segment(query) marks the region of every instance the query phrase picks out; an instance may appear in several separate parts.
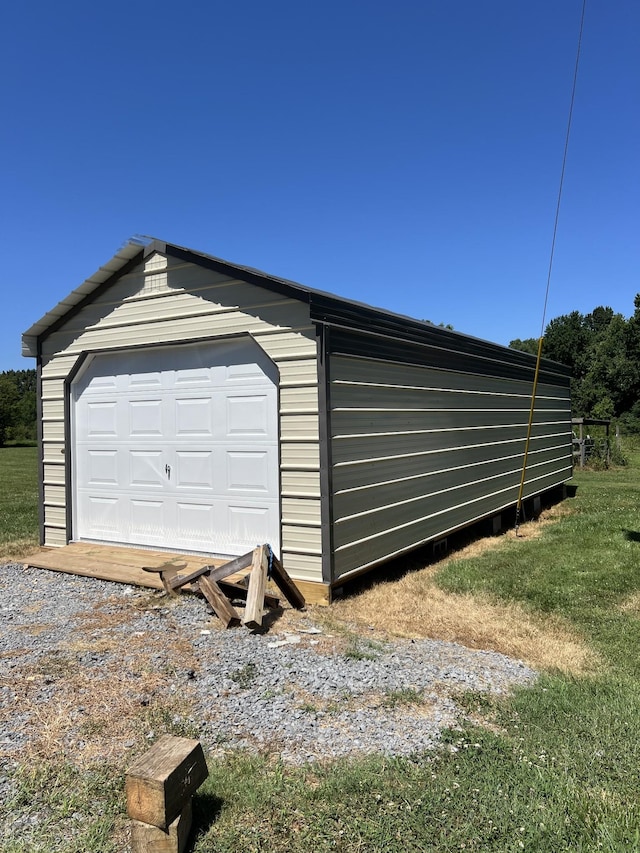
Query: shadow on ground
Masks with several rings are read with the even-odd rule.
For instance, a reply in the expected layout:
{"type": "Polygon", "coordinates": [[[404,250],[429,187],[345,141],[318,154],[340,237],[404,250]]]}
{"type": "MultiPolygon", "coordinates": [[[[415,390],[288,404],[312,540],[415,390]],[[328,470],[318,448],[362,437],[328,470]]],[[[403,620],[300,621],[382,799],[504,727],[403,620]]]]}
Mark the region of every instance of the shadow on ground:
{"type": "Polygon", "coordinates": [[[205,836],[218,817],[222,809],[224,802],[221,798],[209,793],[195,793],[193,800],[193,818],[189,844],[187,848],[187,853],[192,853],[195,845],[199,839],[205,836]]]}

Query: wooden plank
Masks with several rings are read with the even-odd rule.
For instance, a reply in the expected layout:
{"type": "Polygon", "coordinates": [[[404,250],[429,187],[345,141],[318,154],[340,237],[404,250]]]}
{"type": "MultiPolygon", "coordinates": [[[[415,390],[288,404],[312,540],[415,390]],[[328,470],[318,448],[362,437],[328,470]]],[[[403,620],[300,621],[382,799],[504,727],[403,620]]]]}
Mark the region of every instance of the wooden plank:
{"type": "Polygon", "coordinates": [[[155,563],[185,561],[188,569],[196,568],[205,560],[216,567],[228,561],[222,559],[199,556],[173,554],[166,552],[129,548],[104,546],[93,543],[72,543],[66,546],[43,550],[26,558],[24,563],[28,566],[129,584],[155,589],[163,589],[161,577],[143,571],[143,566],[155,563]]]}
{"type": "Polygon", "coordinates": [[[252,566],[249,578],[245,611],[243,623],[246,627],[253,629],[261,627],[264,614],[264,597],[266,586],[268,565],[267,550],[266,546],[258,546],[253,550],[252,566]]]}
{"type": "Polygon", "coordinates": [[[144,565],[166,562],[184,561],[194,567],[205,561],[217,565],[228,562],[228,558],[221,558],[201,554],[197,555],[123,546],[112,546],[104,544],[81,542],[73,542],[64,546],[45,548],[33,555],[29,556],[29,560],[41,557],[45,558],[49,557],[54,558],[58,555],[64,557],[71,555],[82,556],[87,559],[94,558],[104,562],[111,562],[117,564],[125,564],[141,568],[144,565]]]}
{"type": "Polygon", "coordinates": [[[192,823],[192,801],[190,797],[181,814],[168,826],[167,830],[136,820],[131,820],[131,853],[185,853],[192,823]]]}
{"type": "Polygon", "coordinates": [[[332,590],[329,584],[319,582],[307,581],[296,579],[295,582],[296,586],[303,596],[307,605],[308,604],[323,606],[329,606],[332,599],[332,590]]]}
{"type": "Polygon", "coordinates": [[[181,813],[194,792],[209,775],[200,741],[163,734],[151,748],[136,761],[126,774],[125,787],[128,814],[130,818],[166,830],[181,813]]]}
{"type": "Polygon", "coordinates": [[[237,612],[216,582],[212,580],[208,575],[203,575],[199,578],[198,583],[200,590],[226,628],[232,627],[240,624],[240,618],[237,612]]]}
{"type": "MultiPolygon", "coordinates": [[[[195,557],[166,551],[150,550],[139,548],[129,548],[122,546],[113,546],[90,543],[75,542],[68,545],[62,550],[77,554],[81,554],[87,558],[96,558],[106,562],[111,562],[115,564],[123,564],[138,568],[150,565],[170,564],[193,561],[195,557]]],[[[202,562],[202,557],[195,559],[202,562]]]]}
{"type": "Polygon", "coordinates": [[[77,575],[96,578],[155,589],[163,589],[162,581],[158,575],[143,572],[141,568],[132,568],[126,565],[117,565],[113,563],[100,561],[93,558],[89,560],[85,557],[68,553],[64,555],[54,555],[51,559],[44,558],[28,559],[26,564],[37,568],[51,569],[77,575]]]}
{"type": "MultiPolygon", "coordinates": [[[[143,550],[138,551],[132,550],[123,556],[124,560],[128,565],[139,567],[146,565],[158,563],[159,564],[165,561],[172,563],[184,562],[186,565],[183,571],[191,571],[206,562],[210,565],[218,566],[223,564],[228,561],[225,558],[219,559],[204,555],[189,555],[147,554],[143,550]],[[168,556],[173,559],[167,560],[168,556]]],[[[113,558],[115,561],[115,554],[113,558]]]]}
{"type": "Polygon", "coordinates": [[[281,591],[291,606],[296,609],[304,609],[306,605],[304,597],[285,570],[275,554],[272,554],[271,578],[281,591]]]}
{"type": "Polygon", "coordinates": [[[190,555],[158,550],[83,542],[73,542],[65,546],[49,550],[49,554],[53,556],[57,554],[63,558],[67,556],[82,556],[88,560],[95,559],[104,563],[112,563],[118,565],[125,565],[135,568],[141,568],[146,565],[159,564],[166,562],[186,562],[188,567],[195,568],[203,562],[207,562],[218,565],[228,561],[224,558],[211,557],[204,555],[190,555]]]}
{"type": "Polygon", "coordinates": [[[215,582],[222,580],[238,572],[251,566],[253,551],[236,558],[219,566],[211,565],[205,565],[187,575],[177,575],[168,582],[172,589],[177,589],[205,575],[215,582]]]}

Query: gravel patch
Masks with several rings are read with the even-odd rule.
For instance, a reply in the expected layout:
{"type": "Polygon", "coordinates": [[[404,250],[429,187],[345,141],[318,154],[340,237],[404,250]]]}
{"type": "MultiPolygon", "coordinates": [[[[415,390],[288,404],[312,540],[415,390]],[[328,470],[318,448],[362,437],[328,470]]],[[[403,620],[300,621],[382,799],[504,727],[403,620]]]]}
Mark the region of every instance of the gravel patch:
{"type": "MultiPolygon", "coordinates": [[[[67,752],[77,759],[84,754],[104,758],[140,746],[140,738],[152,739],[168,727],[199,737],[212,756],[237,747],[270,752],[288,762],[299,763],[365,753],[407,755],[436,746],[442,729],[457,724],[463,714],[455,699],[462,690],[501,694],[535,679],[536,673],[521,662],[496,653],[470,650],[457,644],[426,639],[381,641],[360,637],[331,636],[314,622],[313,612],[284,611],[263,634],[241,628],[222,630],[202,599],[188,594],[171,601],[155,592],[89,578],[0,564],[0,759],[10,764],[48,732],[48,748],[67,752]]],[[[0,797],[4,790],[0,763],[0,797]]]]}

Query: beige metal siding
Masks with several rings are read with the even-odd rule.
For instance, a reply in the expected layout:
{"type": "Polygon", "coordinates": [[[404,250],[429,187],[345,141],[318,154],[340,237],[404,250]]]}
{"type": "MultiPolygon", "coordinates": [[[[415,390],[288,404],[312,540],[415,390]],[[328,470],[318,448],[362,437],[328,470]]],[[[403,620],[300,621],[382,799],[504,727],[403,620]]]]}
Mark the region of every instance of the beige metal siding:
{"type": "Polygon", "coordinates": [[[45,487],[47,484],[58,485],[64,485],[65,481],[64,450],[63,446],[54,444],[45,446],[44,469],[44,479],[45,487]]]}
{"type": "Polygon", "coordinates": [[[49,547],[64,547],[67,543],[66,530],[65,525],[61,524],[57,528],[52,521],[45,521],[45,535],[46,545],[49,547]]]}
{"type": "Polygon", "coordinates": [[[319,471],[314,469],[302,470],[295,470],[290,468],[281,470],[281,474],[282,492],[293,497],[312,498],[320,498],[320,478],[319,471]]]}
{"type": "Polygon", "coordinates": [[[82,353],[163,343],[175,343],[249,333],[278,366],[280,377],[281,496],[283,511],[283,560],[292,577],[309,581],[321,581],[317,371],[315,334],[307,304],[175,259],[157,256],[119,279],[42,341],[42,381],[45,545],[64,545],[65,518],[64,491],[59,488],[65,485],[65,447],[70,438],[65,433],[64,383],[82,353]]]}
{"type": "MultiPolygon", "coordinates": [[[[333,354],[330,364],[330,407],[335,579],[389,558],[515,503],[517,498],[531,398],[531,382],[333,354]]],[[[571,474],[570,433],[570,403],[566,387],[540,384],[538,391],[524,496],[536,494],[565,481],[571,474]]]]}
{"type": "Polygon", "coordinates": [[[53,505],[49,505],[46,524],[53,528],[63,529],[65,527],[66,517],[64,507],[53,505]]]}
{"type": "Polygon", "coordinates": [[[304,498],[287,496],[282,501],[282,515],[283,523],[304,525],[320,526],[320,507],[318,501],[310,501],[304,498]]]}
{"type": "Polygon", "coordinates": [[[284,477],[284,472],[295,471],[299,472],[306,471],[315,473],[319,471],[319,445],[316,443],[297,443],[288,442],[281,445],[281,467],[284,477]]]}

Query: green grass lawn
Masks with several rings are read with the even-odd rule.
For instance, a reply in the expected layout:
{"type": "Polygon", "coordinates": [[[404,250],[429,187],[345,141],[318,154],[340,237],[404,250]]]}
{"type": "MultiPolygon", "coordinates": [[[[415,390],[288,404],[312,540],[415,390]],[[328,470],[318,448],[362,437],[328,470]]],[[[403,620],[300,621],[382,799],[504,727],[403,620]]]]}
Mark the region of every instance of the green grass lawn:
{"type": "Polygon", "coordinates": [[[18,556],[38,542],[38,499],[37,476],[37,447],[1,447],[0,452],[0,481],[2,485],[0,489],[0,553],[3,557],[18,556]]]}
{"type": "Polygon", "coordinates": [[[576,474],[577,494],[571,501],[572,514],[546,529],[539,538],[505,541],[502,547],[477,558],[451,562],[439,573],[438,584],[451,591],[482,591],[537,611],[561,614],[603,658],[601,672],[579,679],[546,672],[534,687],[520,690],[509,700],[500,702],[469,694],[460,700],[486,723],[447,733],[443,751],[409,760],[372,759],[291,771],[242,756],[214,768],[202,794],[217,799],[217,820],[202,832],[195,845],[197,853],[243,849],[258,851],[487,851],[607,851],[640,850],[640,503],[637,484],[640,459],[635,453],[628,468],[576,474]]]}
{"type": "MultiPolygon", "coordinates": [[[[448,591],[485,592],[499,600],[516,601],[532,611],[558,614],[568,621],[601,658],[599,672],[571,678],[547,671],[536,684],[500,702],[480,695],[461,695],[460,700],[482,723],[446,733],[442,749],[410,760],[375,758],[295,769],[248,754],[235,754],[220,762],[209,762],[210,777],[197,795],[193,853],[280,852],[405,853],[409,851],[640,851],[640,503],[638,492],[640,454],[631,452],[629,466],[608,471],[587,471],[576,474],[577,494],[569,500],[572,513],[544,529],[539,537],[506,541],[480,557],[449,562],[440,571],[437,582],[448,591]]],[[[115,826],[122,817],[122,777],[103,787],[86,786],[92,802],[73,806],[89,815],[82,850],[121,853],[117,842],[105,842],[105,821],[115,826]]],[[[42,784],[23,769],[21,795],[24,800],[47,801],[55,811],[66,782],[42,784]]],[[[10,528],[23,531],[35,522],[34,498],[25,487],[22,499],[32,521],[13,521],[10,528]]],[[[27,457],[13,461],[16,488],[27,457]]],[[[28,849],[46,851],[53,824],[42,835],[42,847],[28,849]]],[[[18,842],[1,849],[7,853],[27,853],[18,842]]],[[[54,765],[53,779],[67,777],[54,765]]],[[[79,850],[77,838],[72,846],[55,850],[79,850]]],[[[83,788],[76,777],[74,797],[83,788]]],[[[3,512],[14,504],[5,498],[3,512]]]]}

